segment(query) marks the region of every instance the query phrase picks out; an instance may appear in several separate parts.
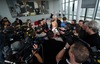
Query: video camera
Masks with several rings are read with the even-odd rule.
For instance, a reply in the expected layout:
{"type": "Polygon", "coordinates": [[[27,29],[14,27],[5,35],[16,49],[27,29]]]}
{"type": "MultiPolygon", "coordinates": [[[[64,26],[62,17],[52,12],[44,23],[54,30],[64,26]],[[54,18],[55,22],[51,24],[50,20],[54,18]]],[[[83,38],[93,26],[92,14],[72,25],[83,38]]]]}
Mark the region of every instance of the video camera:
{"type": "Polygon", "coordinates": [[[76,40],[77,36],[75,36],[73,31],[75,31],[73,29],[69,28],[67,29],[63,29],[65,30],[60,29],[58,30],[61,34],[61,38],[62,38],[64,42],[67,42],[71,45],[73,42],[75,38],[76,40]],[[64,34],[61,33],[62,31],[64,34]]]}
{"type": "Polygon", "coordinates": [[[25,41],[24,46],[23,44],[19,50],[18,50],[16,54],[14,54],[10,55],[10,56],[7,60],[15,63],[19,63],[17,64],[22,63],[29,64],[29,62],[33,57],[34,59],[33,53],[32,55],[32,50],[35,50],[33,47],[34,44],[36,44],[40,47],[36,50],[38,52],[41,48],[40,44],[43,42],[43,38],[34,38],[34,39],[30,37],[27,37],[25,41]],[[21,60],[22,58],[22,62],[21,60]]]}

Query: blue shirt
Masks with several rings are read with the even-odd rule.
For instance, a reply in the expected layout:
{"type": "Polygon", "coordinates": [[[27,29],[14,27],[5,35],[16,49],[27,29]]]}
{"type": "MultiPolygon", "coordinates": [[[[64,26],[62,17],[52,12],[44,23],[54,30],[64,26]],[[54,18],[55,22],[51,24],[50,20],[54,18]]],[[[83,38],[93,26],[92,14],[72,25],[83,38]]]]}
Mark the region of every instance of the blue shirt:
{"type": "Polygon", "coordinates": [[[61,22],[61,27],[65,28],[66,26],[66,22],[61,22]]]}

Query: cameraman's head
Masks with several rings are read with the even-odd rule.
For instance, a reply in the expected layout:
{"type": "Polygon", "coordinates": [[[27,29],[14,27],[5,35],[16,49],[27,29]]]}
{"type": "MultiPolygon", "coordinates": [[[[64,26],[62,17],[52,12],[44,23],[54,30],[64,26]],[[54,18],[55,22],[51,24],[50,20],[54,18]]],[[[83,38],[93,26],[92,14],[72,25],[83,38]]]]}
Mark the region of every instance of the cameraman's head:
{"type": "Polygon", "coordinates": [[[71,46],[69,50],[70,62],[73,62],[79,64],[77,63],[82,63],[86,61],[89,57],[89,51],[87,47],[81,43],[80,42],[76,42],[72,45],[71,46]]]}

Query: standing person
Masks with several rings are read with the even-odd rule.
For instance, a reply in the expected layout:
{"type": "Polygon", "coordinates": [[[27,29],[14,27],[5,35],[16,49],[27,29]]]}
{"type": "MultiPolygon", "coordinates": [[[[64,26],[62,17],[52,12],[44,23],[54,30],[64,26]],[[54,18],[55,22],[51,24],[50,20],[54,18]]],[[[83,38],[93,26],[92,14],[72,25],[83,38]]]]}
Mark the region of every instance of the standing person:
{"type": "Polygon", "coordinates": [[[64,48],[57,54],[56,59],[57,63],[60,64],[81,64],[85,62],[89,57],[89,51],[87,47],[83,44],[81,43],[83,42],[80,42],[76,41],[75,43],[71,45],[71,47],[67,42],[64,48]],[[69,58],[62,59],[66,51],[69,47],[70,47],[69,52],[68,50],[69,58]]]}
{"type": "Polygon", "coordinates": [[[85,21],[79,20],[79,23],[78,23],[81,28],[79,32],[79,35],[78,35],[82,40],[86,40],[86,38],[88,35],[89,34],[85,31],[86,27],[86,24],[90,21],[85,21]]]}
{"type": "Polygon", "coordinates": [[[63,42],[55,40],[54,34],[51,30],[47,32],[47,34],[48,40],[44,40],[43,45],[42,43],[43,47],[43,52],[44,60],[44,64],[57,64],[56,61],[55,56],[56,58],[57,53],[63,48],[64,44],[63,42]]]}
{"type": "Polygon", "coordinates": [[[90,47],[93,48],[92,50],[94,51],[96,51],[96,48],[98,49],[100,49],[100,37],[98,32],[99,32],[99,28],[100,28],[99,25],[96,21],[93,21],[93,20],[87,23],[86,26],[85,30],[88,33],[88,35],[85,40],[88,44],[90,44],[90,47]],[[95,48],[95,47],[97,47],[95,48]],[[95,49],[94,48],[95,48],[95,49]]]}

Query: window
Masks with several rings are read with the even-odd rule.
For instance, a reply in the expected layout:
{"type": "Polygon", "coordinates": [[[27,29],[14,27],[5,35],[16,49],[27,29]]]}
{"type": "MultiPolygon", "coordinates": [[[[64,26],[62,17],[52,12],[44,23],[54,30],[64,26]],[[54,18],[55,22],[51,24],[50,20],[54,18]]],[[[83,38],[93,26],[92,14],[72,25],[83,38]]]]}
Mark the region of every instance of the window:
{"type": "Polygon", "coordinates": [[[63,12],[64,10],[64,4],[62,4],[63,12]]]}
{"type": "Polygon", "coordinates": [[[83,18],[81,15],[80,20],[84,20],[84,16],[83,18]]]}
{"type": "Polygon", "coordinates": [[[62,4],[63,3],[64,5],[65,1],[66,0],[63,0],[62,4]]]}
{"type": "Polygon", "coordinates": [[[100,19],[100,0],[99,1],[98,10],[97,11],[96,18],[100,19]]]}
{"type": "MultiPolygon", "coordinates": [[[[63,0],[62,7],[66,17],[70,20],[72,20],[73,11],[72,12],[73,6],[73,2],[74,4],[74,18],[73,19],[76,19],[77,11],[78,0],[63,0]],[[75,2],[74,3],[74,1],[75,1],[75,2]],[[70,4],[70,5],[69,6],[69,4],[70,4]],[[68,16],[68,14],[69,14],[69,15],[68,16]]],[[[79,12],[80,14],[80,19],[83,20],[84,20],[84,18],[87,20],[92,20],[92,19],[94,12],[94,8],[87,8],[87,14],[86,11],[86,8],[81,8],[81,12],[79,12]],[[86,14],[86,17],[85,16],[85,12],[86,14]]],[[[99,21],[100,21],[100,0],[99,1],[99,3],[96,15],[96,18],[95,19],[99,21]]]]}
{"type": "Polygon", "coordinates": [[[87,18],[85,19],[91,21],[93,19],[91,18],[87,18]]]}
{"type": "Polygon", "coordinates": [[[68,15],[66,15],[65,16],[68,20],[68,15]]]}
{"type": "Polygon", "coordinates": [[[62,6],[63,12],[65,9],[64,8],[65,4],[65,0],[63,0],[62,2],[62,6]]]}
{"type": "Polygon", "coordinates": [[[86,17],[91,17],[92,19],[93,16],[94,8],[89,8],[87,9],[87,13],[86,17]]]}
{"type": "Polygon", "coordinates": [[[97,21],[99,24],[100,20],[94,20],[97,21]]]}
{"type": "Polygon", "coordinates": [[[62,3],[63,11],[65,11],[65,16],[70,20],[72,20],[72,15],[73,11],[72,13],[73,4],[73,0],[63,0],[63,5],[62,3]],[[70,2],[69,3],[69,1],[70,1],[70,2]],[[70,4],[70,5],[69,6],[69,4],[70,4]],[[68,16],[68,14],[69,14],[69,15],[68,16]]]}
{"type": "Polygon", "coordinates": [[[66,0],[67,3],[69,0],[66,0]]]}
{"type": "Polygon", "coordinates": [[[72,15],[70,15],[69,18],[69,20],[72,20],[72,15]]]}
{"type": "Polygon", "coordinates": [[[81,14],[80,12],[81,16],[85,16],[85,10],[87,9],[83,8],[81,10],[81,14]]]}
{"type": "Polygon", "coordinates": [[[76,19],[76,16],[74,16],[74,19],[76,19]]]}
{"type": "Polygon", "coordinates": [[[75,1],[74,10],[74,15],[78,14],[77,13],[77,9],[78,1],[75,1]]]}
{"type": "Polygon", "coordinates": [[[68,3],[66,3],[66,14],[68,14],[68,3]]]}
{"type": "Polygon", "coordinates": [[[70,11],[69,9],[70,13],[71,14],[72,14],[73,2],[70,2],[70,11]]]}
{"type": "Polygon", "coordinates": [[[69,0],[72,1],[74,0],[69,0]]]}

